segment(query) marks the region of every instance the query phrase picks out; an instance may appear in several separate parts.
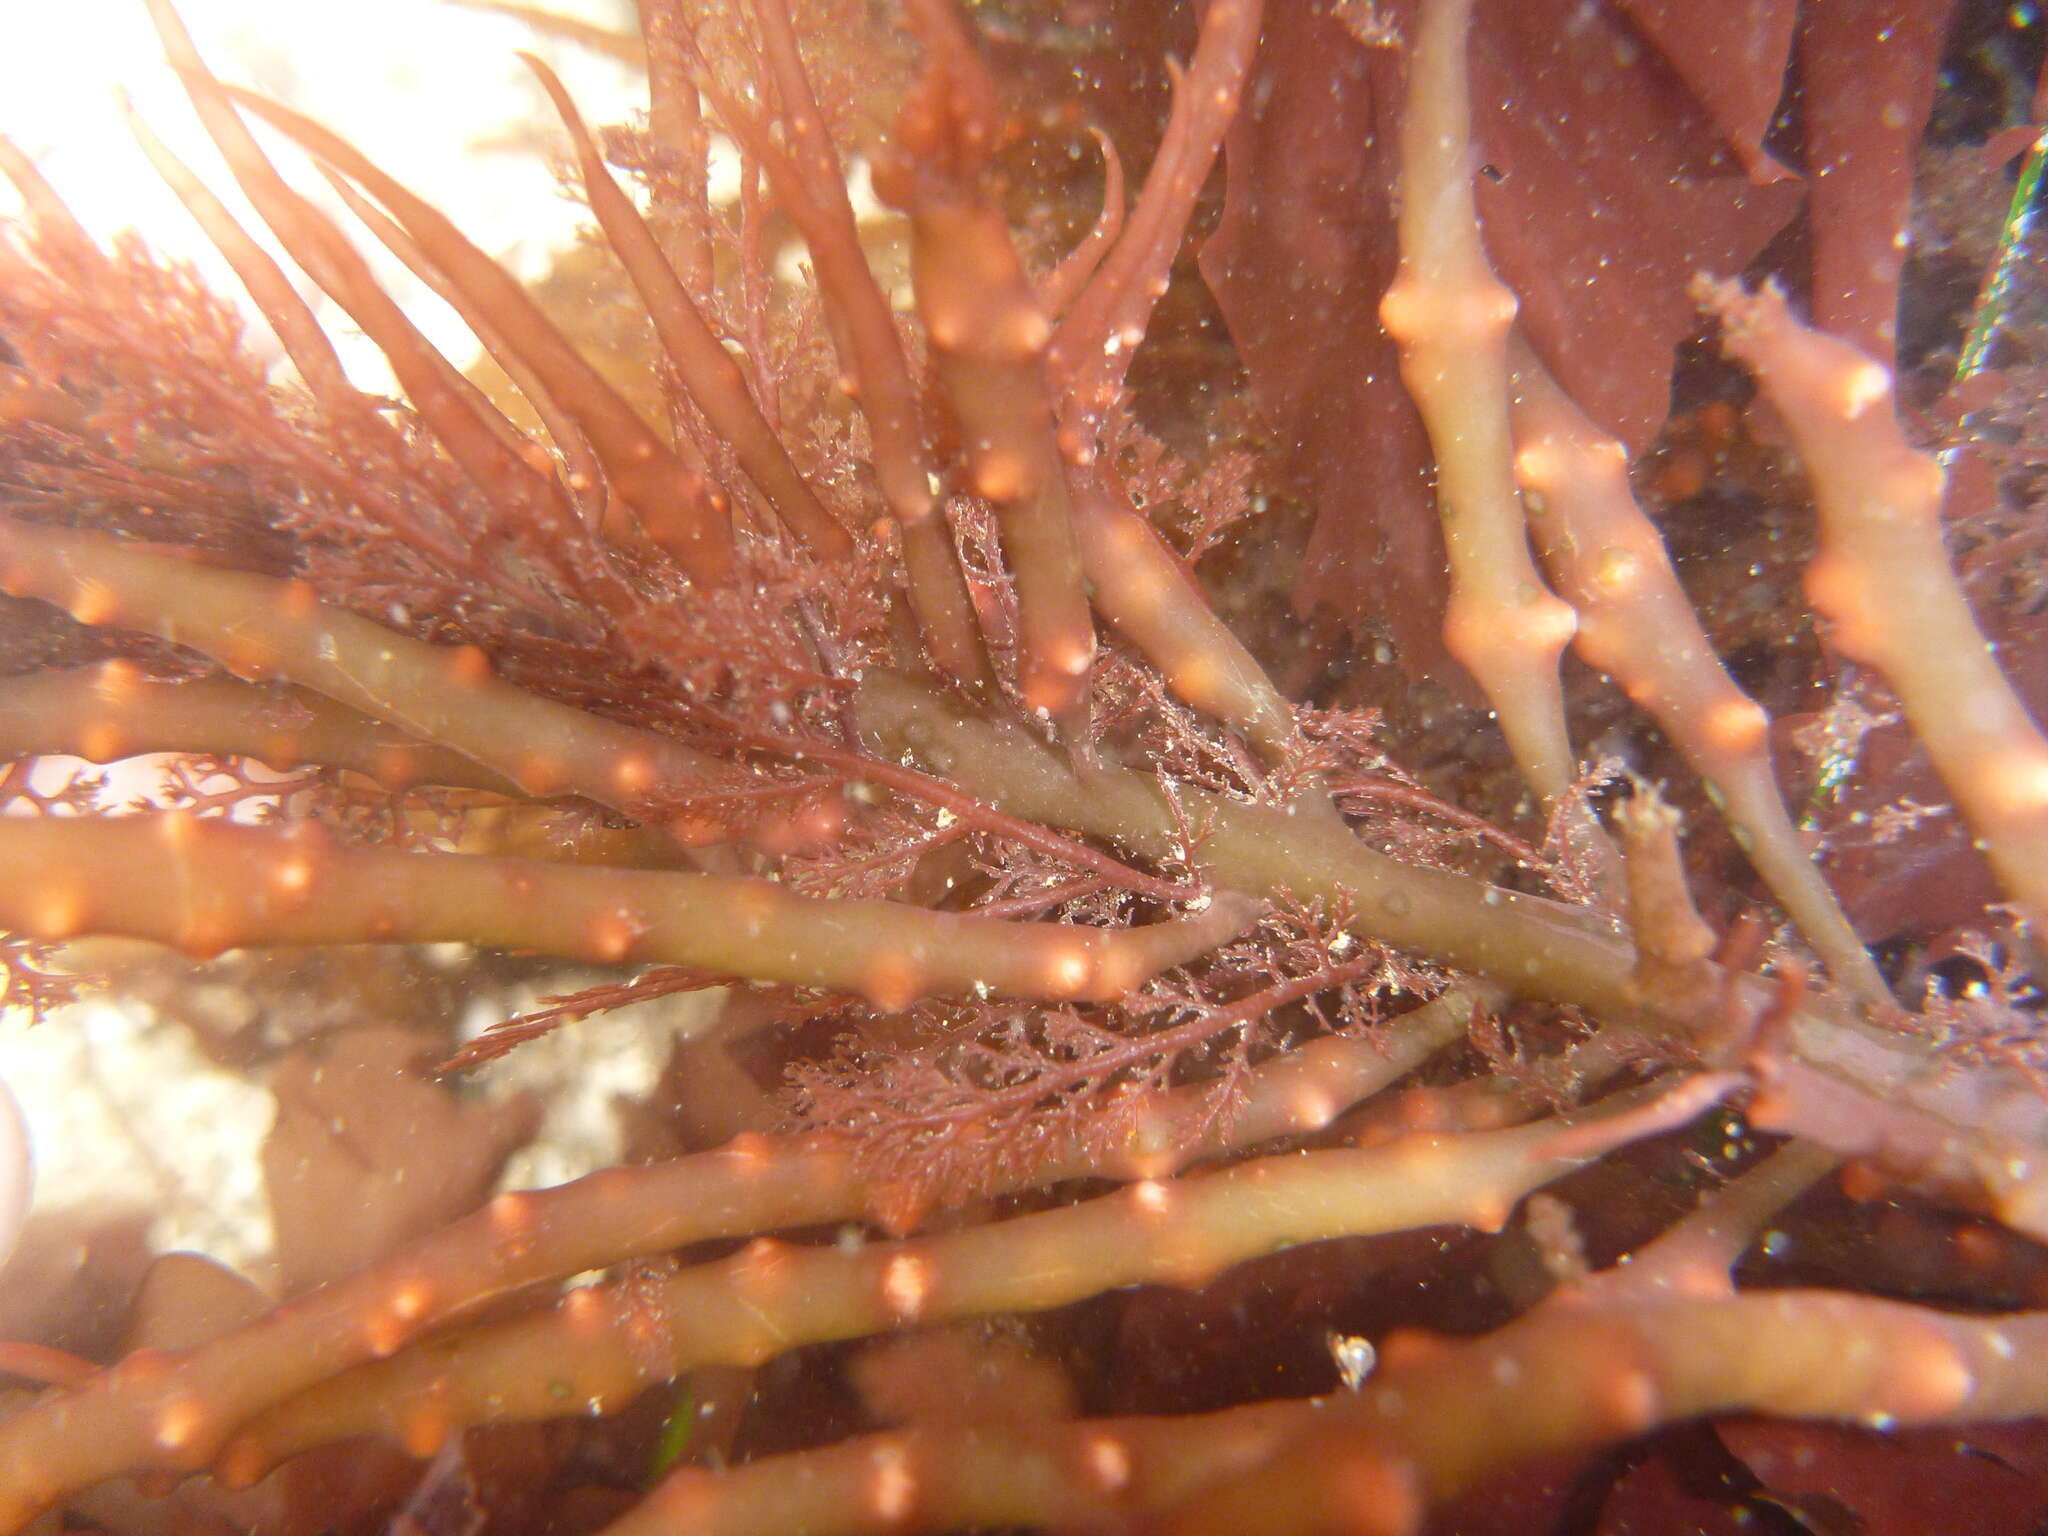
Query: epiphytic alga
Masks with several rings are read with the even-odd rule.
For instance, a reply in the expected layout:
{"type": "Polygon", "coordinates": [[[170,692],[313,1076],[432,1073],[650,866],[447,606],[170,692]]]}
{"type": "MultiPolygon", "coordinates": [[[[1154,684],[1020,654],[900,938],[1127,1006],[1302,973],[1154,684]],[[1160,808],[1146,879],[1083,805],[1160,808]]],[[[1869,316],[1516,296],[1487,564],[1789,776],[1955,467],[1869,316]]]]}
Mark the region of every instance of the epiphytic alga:
{"type": "Polygon", "coordinates": [[[1910,1430],[2041,1414],[2048,1150],[2030,964],[2048,893],[2048,750],[2024,697],[2039,680],[2022,299],[1987,288],[1994,363],[1902,423],[1890,362],[1905,205],[1948,7],[1778,4],[1696,22],[1654,5],[1117,6],[1061,23],[932,0],[870,7],[642,0],[636,36],[594,36],[645,70],[645,117],[602,129],[532,60],[648,378],[629,389],[443,213],[329,127],[216,76],[167,0],[148,0],[165,52],[267,243],[137,119],[139,144],[233,269],[287,364],[256,362],[238,310],[132,240],[95,244],[27,156],[0,144],[23,207],[0,248],[0,586],[6,590],[0,913],[8,1001],[56,1015],[108,935],[210,957],[319,946],[466,946],[616,969],[463,1047],[452,1074],[619,1004],[721,988],[724,1021],[635,1113],[652,1159],[476,1203],[531,1119],[475,1111],[420,1074],[404,1040],[317,1041],[275,1066],[280,1243],[375,1221],[350,1265],[282,1256],[274,1289],[163,1260],[97,1352],[1,1345],[0,1521],[337,1529],[889,1530],[1006,1527],[1408,1532],[1463,1496],[1465,1529],[1493,1529],[1500,1476],[1576,1454],[1576,1483],[1515,1515],[1592,1531],[1718,1456],[1718,1520],[1836,1504],[1877,1525],[1891,1514],[1811,1419],[1906,1435],[1891,1451],[2030,1521],[2044,1501],[2018,1430],[1939,1466],[1910,1430]],[[1666,544],[1711,476],[1780,490],[1809,558],[1756,565],[1765,618],[1695,604],[1666,544]],[[1963,919],[1881,923],[1844,873],[1966,828],[1983,894],[1963,919]],[[378,284],[362,242],[379,243],[456,307],[502,377],[459,371],[378,284]],[[305,296],[317,288],[384,354],[402,399],[361,388],[305,296]],[[1068,54],[1094,60],[1093,123],[1031,101],[1068,54]],[[1809,189],[1810,261],[1778,252],[1779,279],[1737,280],[1809,189]],[[166,753],[162,792],[125,803],[85,768],[166,753]],[[1282,646],[1275,569],[1289,562],[1318,640],[1282,646]],[[856,151],[893,218],[881,243],[848,192],[856,151]],[[1934,1232],[1967,1258],[1911,1280],[1900,1249],[1934,1232]],[[1693,398],[1665,425],[1671,349],[1692,334],[1693,398]],[[1857,1261],[1792,1265],[1886,1209],[1857,1261]],[[378,1138],[398,1108],[427,1128],[410,1164],[378,1138]],[[1748,378],[1775,424],[1741,433],[1748,378]],[[1925,763],[1880,777],[1874,741],[1925,763]],[[714,145],[739,189],[710,195],[714,145]]]}

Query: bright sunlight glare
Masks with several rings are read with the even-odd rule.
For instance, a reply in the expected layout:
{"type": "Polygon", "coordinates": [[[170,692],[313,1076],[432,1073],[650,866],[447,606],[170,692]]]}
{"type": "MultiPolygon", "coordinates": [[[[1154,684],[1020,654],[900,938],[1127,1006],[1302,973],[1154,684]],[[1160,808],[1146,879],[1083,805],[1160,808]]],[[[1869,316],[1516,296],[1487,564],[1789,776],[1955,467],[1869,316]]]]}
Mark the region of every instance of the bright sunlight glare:
{"type": "MultiPolygon", "coordinates": [[[[549,160],[564,144],[538,87],[514,51],[536,51],[561,73],[589,121],[623,121],[645,100],[629,69],[574,43],[541,35],[519,19],[432,0],[182,0],[178,6],[208,62],[222,78],[274,97],[334,129],[454,218],[470,237],[524,278],[537,277],[585,219],[560,190],[549,160]]],[[[0,130],[31,156],[86,226],[102,239],[133,228],[161,254],[194,264],[218,292],[239,293],[232,274],[155,175],[123,124],[115,93],[123,91],[143,118],[235,210],[247,229],[262,234],[167,68],[141,0],[67,0],[17,9],[0,60],[0,130]]],[[[278,162],[299,189],[332,210],[428,336],[461,366],[477,355],[477,345],[460,321],[358,228],[303,158],[266,133],[278,162]]],[[[389,388],[385,365],[332,304],[304,285],[363,387],[389,388]]],[[[620,0],[548,0],[548,11],[615,28],[630,25],[631,6],[620,0]]],[[[255,321],[250,342],[275,351],[267,331],[255,321]]],[[[0,184],[0,207],[12,206],[12,191],[0,184]]]]}

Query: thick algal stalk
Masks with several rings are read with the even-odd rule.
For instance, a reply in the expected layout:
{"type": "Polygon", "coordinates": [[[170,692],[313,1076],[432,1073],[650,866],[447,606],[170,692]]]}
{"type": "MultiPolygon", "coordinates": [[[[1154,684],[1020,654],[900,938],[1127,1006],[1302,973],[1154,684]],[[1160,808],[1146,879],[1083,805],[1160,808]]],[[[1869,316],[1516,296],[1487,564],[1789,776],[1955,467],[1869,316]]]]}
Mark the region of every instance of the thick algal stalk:
{"type": "MultiPolygon", "coordinates": [[[[155,1356],[150,1370],[116,1368],[0,1422],[0,1530],[12,1531],[48,1502],[124,1471],[197,1469],[211,1463],[227,1435],[259,1411],[352,1365],[388,1356],[429,1329],[493,1298],[529,1285],[712,1239],[862,1217],[885,1219],[874,1207],[878,1192],[844,1145],[830,1140],[742,1138],[722,1149],[653,1165],[612,1168],[555,1189],[505,1194],[455,1225],[399,1250],[369,1269],[299,1297],[250,1324],[182,1353],[155,1356]]],[[[1387,1085],[1462,1035],[1472,997],[1455,993],[1404,1018],[1388,1046],[1326,1037],[1254,1071],[1240,1113],[1219,1126],[1206,1083],[1170,1091],[1136,1116],[1125,1146],[1104,1152],[1079,1148],[1032,1173],[1030,1182],[1080,1177],[1160,1179],[1199,1159],[1328,1124],[1339,1112],[1387,1085]]]]}
{"type": "Polygon", "coordinates": [[[1671,1299],[1605,1307],[1553,1305],[1492,1336],[1459,1344],[1397,1339],[1362,1392],[1174,1417],[917,1426],[717,1471],[681,1469],[604,1536],[783,1536],[902,1536],[971,1528],[1163,1529],[1188,1536],[1282,1532],[1338,1536],[1410,1536],[1430,1506],[1528,1458],[1603,1444],[1698,1414],[1738,1411],[1907,1426],[2021,1418],[2048,1411],[2048,1384],[2037,1364],[2048,1344],[2048,1314],[1963,1318],[1904,1303],[1813,1292],[1783,1291],[1707,1299],[1671,1299]]]}
{"type": "Polygon", "coordinates": [[[1002,210],[985,184],[987,158],[998,136],[990,82],[944,7],[926,6],[915,11],[927,55],[923,80],[900,114],[895,151],[876,166],[876,190],[910,217],[913,283],[937,378],[959,427],[967,488],[993,505],[1016,595],[1018,687],[1027,705],[1042,717],[1076,727],[1095,653],[1095,640],[1055,426],[1045,352],[1053,330],[1025,274],[1002,210]]]}
{"type": "MultiPolygon", "coordinates": [[[[1739,1053],[1763,1023],[1778,1019],[1779,987],[1702,961],[1701,982],[1673,995],[1645,988],[1633,946],[1597,913],[1497,888],[1456,873],[1402,864],[1292,808],[1246,804],[1182,787],[1171,803],[1152,776],[1102,769],[1082,773],[1013,728],[963,716],[903,681],[871,673],[856,700],[863,730],[884,753],[904,751],[1002,811],[1107,839],[1153,858],[1173,856],[1189,824],[1203,830],[1195,861],[1222,887],[1295,900],[1320,900],[1345,913],[1356,933],[1490,978],[1518,994],[1582,1007],[1609,1024],[1628,1022],[1739,1053]]],[[[2025,1232],[2048,1235],[2048,1107],[2025,1074],[1994,1070],[1961,1072],[1926,1043],[1863,1023],[1847,1006],[1809,998],[1766,1039],[1750,1064],[1765,1078],[1772,1127],[1813,1137],[1845,1155],[1868,1157],[1924,1181],[1949,1185],[2025,1232]]]]}
{"type": "Polygon", "coordinates": [[[1158,670],[1174,696],[1242,733],[1269,760],[1278,761],[1298,742],[1292,709],[1255,658],[1215,612],[1194,575],[1103,466],[1091,463],[1070,469],[1068,482],[1078,554],[1090,584],[1092,605],[1112,627],[1158,670]]]}
{"type": "Polygon", "coordinates": [[[352,770],[395,790],[421,784],[480,789],[515,798],[521,793],[517,785],[466,757],[391,730],[323,696],[304,689],[251,684],[224,675],[176,681],[149,678],[132,662],[114,660],[92,666],[0,679],[0,761],[65,754],[102,764],[150,753],[247,756],[281,771],[307,764],[352,770]]]}
{"type": "Polygon", "coordinates": [[[1937,459],[1908,446],[1896,423],[1889,372],[1848,345],[1797,323],[1775,286],[1746,296],[1738,284],[1702,282],[1695,291],[1723,324],[1725,345],[1749,366],[1791,427],[1813,483],[1821,541],[1804,579],[1808,597],[1830,624],[1829,639],[1846,657],[1875,667],[1886,679],[2006,889],[2038,932],[2048,931],[2048,743],[1995,661],[1947,557],[1940,521],[1945,479],[1937,459]]]}
{"type": "Polygon", "coordinates": [[[1660,1425],[1714,1413],[1749,1412],[1905,1425],[1970,1422],[2027,1416],[2048,1410],[2048,1380],[2038,1365],[2048,1347],[2048,1315],[1957,1316],[1892,1302],[1825,1292],[1773,1291],[1709,1300],[1665,1299],[1595,1306],[1552,1305],[1480,1341],[1390,1349],[1385,1371],[1353,1400],[1330,1402],[1290,1452],[1226,1490],[1209,1490],[1166,1527],[1175,1536],[1222,1536],[1255,1529],[1269,1536],[1345,1532],[1407,1536],[1430,1506],[1465,1490],[1489,1472],[1543,1456],[1643,1434],[1660,1425]]]}
{"type": "Polygon", "coordinates": [[[1108,839],[1134,853],[1157,859],[1174,857],[1189,824],[1203,830],[1195,859],[1225,886],[1338,904],[1360,933],[1494,978],[1526,995],[1573,1001],[1617,1018],[1641,1014],[1646,1002],[1632,987],[1633,950],[1610,921],[1584,909],[1494,888],[1472,877],[1401,863],[1348,836],[1333,836],[1327,822],[1286,807],[1248,804],[1186,788],[1175,790],[1185,825],[1153,774],[1103,769],[1078,774],[1060,757],[1011,727],[966,714],[900,679],[870,673],[856,698],[856,712],[873,753],[887,760],[907,750],[927,769],[1015,816],[1108,839]]]}
{"type": "Polygon", "coordinates": [[[946,1234],[862,1247],[795,1246],[762,1239],[724,1262],[684,1269],[652,1294],[622,1284],[573,1291],[547,1311],[477,1328],[345,1374],[277,1407],[222,1452],[228,1480],[246,1484],[288,1455],[360,1434],[380,1434],[427,1456],[453,1431],[476,1423],[542,1420],[577,1411],[615,1411],[650,1386],[700,1364],[758,1364],[797,1345],[995,1314],[1040,1311],[1134,1284],[1200,1286],[1236,1262],[1304,1243],[1447,1224],[1497,1230],[1524,1195],[1622,1144],[1683,1125],[1740,1082],[1726,1074],[1630,1090],[1589,1111],[1491,1133],[1408,1136],[1381,1148],[1281,1155],[1180,1184],[1144,1181],[1102,1199],[946,1234]]]}
{"type": "Polygon", "coordinates": [[[1547,571],[1580,617],[1574,645],[1585,661],[1613,677],[1630,699],[1654,719],[1707,784],[1745,853],[1834,976],[1868,1006],[1892,1002],[1889,989],[1801,841],[1779,793],[1768,750],[1769,717],[1732,681],[1681,588],[1656,528],[1638,507],[1628,485],[1625,448],[1595,427],[1555,383],[1524,342],[1513,343],[1516,471],[1529,501],[1528,526],[1547,571]]]}
{"type": "Polygon", "coordinates": [[[1177,697],[1244,734],[1270,760],[1279,760],[1295,743],[1292,709],[1250,652],[1219,617],[1187,566],[1134,506],[1113,473],[1099,461],[1098,433],[1113,406],[1186,231],[1202,186],[1214,165],[1249,72],[1263,15],[1260,0],[1218,0],[1206,8],[1191,69],[1178,76],[1167,128],[1134,210],[1123,220],[1121,165],[1105,139],[1105,205],[1101,220],[1040,291],[1047,312],[1060,314],[1064,292],[1102,245],[1110,248],[1062,315],[1046,350],[1046,366],[1053,384],[1077,550],[1095,611],[1157,669],[1177,697]]]}
{"type": "Polygon", "coordinates": [[[532,795],[576,793],[631,814],[659,787],[703,778],[719,765],[668,737],[613,722],[527,692],[492,675],[489,659],[477,648],[431,646],[319,601],[308,585],[222,569],[104,536],[0,519],[0,590],[56,603],[85,623],[146,631],[209,655],[241,678],[292,682],[494,771],[532,795]]]}
{"type": "Polygon", "coordinates": [[[1546,804],[1555,803],[1577,775],[1568,737],[1558,667],[1576,625],[1572,609],[1549,590],[1530,555],[1522,505],[1514,482],[1509,424],[1506,343],[1518,304],[1491,270],[1481,243],[1471,189],[1470,103],[1464,64],[1472,0],[1434,0],[1423,7],[1411,58],[1402,128],[1398,273],[1381,304],[1381,322],[1400,347],[1402,381],[1422,414],[1437,461],[1437,497],[1451,573],[1444,627],[1445,647],[1481,686],[1498,718],[1523,779],[1546,804]]]}
{"type": "Polygon", "coordinates": [[[1012,923],[874,901],[820,900],[796,896],[769,880],[342,847],[313,822],[282,832],[172,813],[126,817],[0,817],[0,866],[40,871],[37,882],[0,888],[0,927],[51,940],[114,933],[170,944],[199,957],[246,945],[457,942],[610,963],[664,963],[748,979],[816,986],[859,994],[886,1009],[934,993],[992,994],[1033,999],[1112,1001],[1164,969],[1194,959],[1247,926],[1256,904],[1221,895],[1199,916],[1124,930],[1012,923]]]}
{"type": "Polygon", "coordinates": [[[1219,1479],[1250,1473],[1288,1442],[1321,1407],[1319,1400],[1262,1403],[1211,1414],[1167,1417],[923,1425],[850,1439],[819,1450],[768,1457],[718,1472],[693,1466],[674,1473],[638,1506],[605,1530],[604,1536],[789,1536],[910,1536],[919,1532],[1021,1528],[1067,1531],[1120,1530],[1173,1509],[1219,1479]]]}
{"type": "Polygon", "coordinates": [[[1017,602],[1018,686],[1027,704],[1047,719],[1067,718],[1085,696],[1096,645],[1062,463],[1055,441],[1042,355],[1050,327],[1037,307],[999,211],[991,204],[924,196],[912,202],[913,270],[921,317],[932,343],[936,372],[961,429],[969,488],[995,507],[1005,559],[1014,576],[1017,602]]]}

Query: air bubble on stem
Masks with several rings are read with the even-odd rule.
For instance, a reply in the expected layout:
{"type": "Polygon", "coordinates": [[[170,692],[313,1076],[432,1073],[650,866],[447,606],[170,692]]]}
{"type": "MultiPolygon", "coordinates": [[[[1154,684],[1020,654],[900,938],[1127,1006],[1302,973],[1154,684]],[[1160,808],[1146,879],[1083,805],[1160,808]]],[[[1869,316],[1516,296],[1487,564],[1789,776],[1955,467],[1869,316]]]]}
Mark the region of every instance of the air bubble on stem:
{"type": "Polygon", "coordinates": [[[407,1331],[402,1322],[386,1312],[379,1311],[368,1314],[363,1323],[364,1346],[371,1357],[381,1359],[395,1353],[405,1342],[407,1331]]]}
{"type": "Polygon", "coordinates": [[[431,1458],[443,1447],[453,1427],[451,1416],[444,1407],[429,1403],[407,1409],[399,1428],[398,1438],[408,1454],[422,1461],[431,1458]]]}
{"type": "Polygon", "coordinates": [[[561,790],[566,780],[566,772],[560,760],[550,753],[534,752],[524,755],[517,766],[516,778],[521,788],[530,794],[543,797],[561,790]]]}
{"type": "Polygon", "coordinates": [[[1025,460],[1019,455],[998,452],[983,455],[972,469],[976,493],[989,500],[1006,503],[1020,500],[1031,488],[1031,472],[1025,460]]]}
{"type": "Polygon", "coordinates": [[[861,982],[861,991],[874,1006],[885,1012],[895,1012],[906,1006],[919,995],[921,980],[918,966],[907,956],[885,954],[877,956],[867,967],[861,982]]]}
{"type": "MultiPolygon", "coordinates": [[[[767,1237],[760,1237],[749,1242],[737,1257],[734,1275],[737,1286],[763,1306],[786,1292],[791,1275],[791,1252],[787,1245],[767,1237]]],[[[764,1358],[769,1351],[764,1349],[760,1357],[764,1358]]]]}
{"type": "Polygon", "coordinates": [[[1659,1413],[1660,1394],[1654,1377],[1643,1370],[1621,1369],[1603,1382],[1599,1390],[1608,1419],[1622,1435],[1633,1435],[1655,1423],[1659,1413]]]}
{"type": "Polygon", "coordinates": [[[2048,754],[2029,750],[2012,751],[1986,763],[1980,769],[1988,792],[1987,798],[1996,798],[2002,816],[2016,817],[2037,814],[2048,808],[2048,754]]]}
{"type": "Polygon", "coordinates": [[[1640,582],[1643,564],[1635,552],[1620,546],[1612,546],[1603,550],[1597,559],[1593,573],[1593,583],[1606,598],[1617,598],[1626,594],[1640,582]]]}
{"type": "Polygon", "coordinates": [[[1051,324],[1039,310],[1032,308],[1014,311],[1003,326],[987,339],[992,349],[1011,356],[1035,356],[1045,349],[1051,334],[1051,324]]]}
{"type": "Polygon", "coordinates": [[[596,1285],[583,1285],[569,1291],[562,1301],[562,1309],[572,1331],[579,1333],[589,1333],[603,1326],[606,1322],[604,1300],[596,1285]]]}
{"type": "Polygon", "coordinates": [[[390,1302],[391,1311],[397,1317],[408,1322],[415,1322],[427,1314],[432,1301],[432,1289],[424,1279],[415,1278],[401,1284],[395,1289],[390,1302]]]}
{"type": "Polygon", "coordinates": [[[312,861],[303,855],[281,859],[271,872],[270,883],[281,894],[288,896],[300,896],[310,890],[314,881],[315,870],[312,861]]]}
{"type": "Polygon", "coordinates": [[[1918,1419],[1949,1417],[1958,1414],[1969,1402],[1977,1388],[1976,1377],[1963,1353],[1952,1340],[1936,1336],[1898,1350],[1895,1359],[1894,1400],[1901,1412],[1918,1419]]]}
{"type": "Polygon", "coordinates": [[[37,937],[54,940],[72,937],[83,927],[86,908],[83,892],[75,888],[52,886],[43,890],[35,906],[31,924],[32,930],[37,937]]]}
{"type": "Polygon", "coordinates": [[[1130,1451],[1122,1442],[1107,1434],[1089,1437],[1082,1449],[1082,1463],[1090,1480],[1105,1493],[1116,1493],[1128,1485],[1132,1474],[1132,1459],[1130,1451]]]}
{"type": "Polygon", "coordinates": [[[1319,1129],[1328,1124],[1335,1114],[1335,1106],[1330,1096],[1320,1089],[1305,1088],[1297,1092],[1291,1106],[1292,1124],[1299,1129],[1319,1129]]]}
{"type": "Polygon", "coordinates": [[[901,1522],[910,1514],[916,1497],[917,1485],[903,1448],[892,1442],[884,1442],[875,1451],[870,1503],[878,1519],[891,1524],[901,1522]]]}
{"type": "Polygon", "coordinates": [[[474,645],[462,645],[453,648],[448,654],[449,672],[458,683],[473,686],[491,677],[492,669],[489,657],[483,649],[474,645]]]}
{"type": "Polygon", "coordinates": [[[1052,668],[1073,677],[1083,677],[1091,668],[1094,656],[1094,647],[1092,643],[1076,643],[1054,647],[1048,657],[1048,661],[1052,668]]]}
{"type": "Polygon", "coordinates": [[[158,1416],[153,1434],[156,1445],[168,1452],[175,1452],[191,1444],[196,1438],[205,1421],[205,1414],[197,1403],[187,1398],[179,1398],[166,1405],[158,1416]]]}
{"type": "Polygon", "coordinates": [[[911,1322],[922,1314],[932,1288],[928,1262],[915,1254],[900,1253],[890,1258],[884,1268],[881,1283],[882,1295],[892,1315],[900,1322],[911,1322]]]}
{"type": "Polygon", "coordinates": [[[535,1225],[532,1199],[515,1191],[501,1194],[493,1199],[487,1208],[490,1223],[502,1239],[523,1241],[531,1236],[535,1225]]]}
{"type": "Polygon", "coordinates": [[[1048,962],[1046,970],[1046,986],[1049,993],[1062,996],[1078,994],[1087,986],[1093,970],[1088,954],[1077,946],[1055,952],[1048,962]]]}
{"type": "Polygon", "coordinates": [[[1195,653],[1172,665],[1169,675],[1169,685],[1174,692],[1184,699],[1198,706],[1208,706],[1214,702],[1218,678],[1217,669],[1207,657],[1195,653]]]}
{"type": "Polygon", "coordinates": [[[1515,455],[1515,471],[1518,484],[1527,492],[1547,492],[1556,486],[1565,476],[1564,456],[1553,443],[1532,441],[1515,455]]]}
{"type": "Polygon", "coordinates": [[[629,753],[621,757],[613,770],[613,781],[619,792],[625,795],[636,796],[644,793],[653,786],[655,775],[654,765],[649,757],[642,753],[629,753]]]}
{"type": "Polygon", "coordinates": [[[1846,372],[1841,382],[1839,405],[1843,418],[1854,421],[1872,406],[1891,397],[1892,380],[1889,370],[1872,361],[1865,360],[1846,372]]]}
{"type": "Polygon", "coordinates": [[[1718,750],[1732,756],[1746,755],[1761,748],[1768,733],[1769,718],[1761,707],[1746,697],[1726,700],[1712,708],[1706,719],[1703,733],[1708,742],[1718,750]]]}
{"type": "Polygon", "coordinates": [[[89,580],[81,580],[75,589],[69,608],[72,617],[82,624],[96,627],[110,624],[118,614],[119,606],[112,589],[102,583],[89,580]]]}
{"type": "Polygon", "coordinates": [[[628,956],[643,927],[636,915],[624,908],[596,919],[591,926],[590,945],[592,953],[598,958],[609,963],[617,963],[628,956]]]}
{"type": "Polygon", "coordinates": [[[1141,1214],[1154,1219],[1165,1218],[1171,1207],[1170,1191],[1165,1183],[1155,1179],[1145,1179],[1131,1185],[1131,1202],[1141,1214]]]}
{"type": "Polygon", "coordinates": [[[81,732],[80,746],[83,753],[89,760],[102,763],[111,762],[126,755],[123,743],[126,739],[120,730],[110,723],[102,722],[89,725],[81,732]]]}

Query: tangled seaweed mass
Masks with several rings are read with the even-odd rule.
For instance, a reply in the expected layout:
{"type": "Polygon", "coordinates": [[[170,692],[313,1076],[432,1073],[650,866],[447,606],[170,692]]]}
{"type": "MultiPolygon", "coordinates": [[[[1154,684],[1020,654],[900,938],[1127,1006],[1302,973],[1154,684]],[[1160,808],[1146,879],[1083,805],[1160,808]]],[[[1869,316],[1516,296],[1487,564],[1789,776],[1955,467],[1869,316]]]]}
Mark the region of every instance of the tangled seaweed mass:
{"type": "Polygon", "coordinates": [[[1062,18],[933,0],[641,0],[639,36],[579,33],[645,70],[645,118],[597,130],[538,59],[606,295],[570,323],[334,128],[216,76],[168,0],[147,7],[225,171],[185,165],[138,120],[141,147],[231,267],[282,354],[267,368],[233,306],[131,239],[95,244],[28,156],[0,143],[23,209],[0,242],[0,857],[5,1001],[68,1028],[67,1001],[163,976],[106,941],[144,941],[316,1022],[253,1053],[281,1106],[264,1164],[279,1237],[261,1284],[186,1254],[157,1259],[99,1317],[0,1345],[0,1528],[317,1532],[1107,1530],[1282,1532],[2039,1529],[2048,1482],[2048,1104],[2035,981],[2048,902],[2048,566],[2033,300],[1961,209],[2040,128],[1964,64],[2025,45],[2030,24],[1932,0],[1123,4],[1062,18]],[[489,1194],[533,1116],[458,1091],[522,1043],[608,1009],[690,991],[723,999],[628,1120],[632,1161],[556,1187],[489,1194]],[[381,245],[455,306],[493,362],[458,370],[379,285],[365,246],[381,245]],[[534,957],[608,971],[458,1047],[448,1021],[534,957]],[[364,390],[316,315],[316,291],[381,352],[403,398],[364,390]],[[124,801],[96,766],[155,754],[163,791],[124,801]],[[430,944],[481,952],[427,986],[404,967],[430,944]],[[888,217],[858,218],[848,186],[857,154],[888,217]],[[225,174],[267,228],[262,239],[213,190],[225,174]]]}

